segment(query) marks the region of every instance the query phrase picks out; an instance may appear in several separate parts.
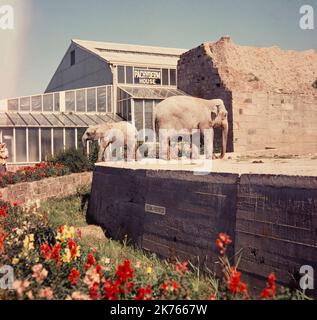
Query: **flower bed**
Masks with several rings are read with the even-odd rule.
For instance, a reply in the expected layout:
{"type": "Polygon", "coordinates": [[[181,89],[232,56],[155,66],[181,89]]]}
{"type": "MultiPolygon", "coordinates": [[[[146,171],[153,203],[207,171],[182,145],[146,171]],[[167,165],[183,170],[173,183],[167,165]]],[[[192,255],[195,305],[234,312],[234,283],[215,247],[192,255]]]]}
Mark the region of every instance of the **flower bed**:
{"type": "Polygon", "coordinates": [[[18,183],[25,182],[37,181],[49,177],[54,177],[66,175],[70,173],[70,170],[65,166],[61,164],[55,164],[48,162],[44,162],[31,166],[26,166],[21,168],[15,172],[8,172],[4,174],[0,175],[0,188],[6,187],[6,186],[18,183]]]}
{"type": "MultiPolygon", "coordinates": [[[[232,265],[226,254],[227,248],[231,243],[230,236],[221,233],[215,243],[219,249],[219,261],[223,270],[223,279],[216,279],[211,275],[206,275],[206,282],[211,284],[208,296],[199,296],[195,282],[191,281],[194,267],[187,262],[166,263],[163,272],[157,272],[149,265],[134,259],[125,259],[116,262],[111,256],[102,256],[97,250],[86,247],[82,241],[80,232],[73,227],[65,226],[59,226],[56,231],[50,225],[46,216],[34,209],[30,211],[23,210],[15,204],[0,201],[0,260],[3,265],[14,265],[15,280],[12,291],[2,291],[2,299],[55,299],[92,300],[103,299],[107,300],[126,299],[144,300],[155,299],[189,299],[193,298],[216,299],[250,299],[247,283],[242,281],[242,276],[238,269],[238,265],[232,265]]],[[[261,299],[289,299],[293,297],[304,297],[297,292],[292,293],[287,290],[278,292],[275,281],[275,274],[270,274],[268,280],[267,286],[262,292],[261,299]]]]}

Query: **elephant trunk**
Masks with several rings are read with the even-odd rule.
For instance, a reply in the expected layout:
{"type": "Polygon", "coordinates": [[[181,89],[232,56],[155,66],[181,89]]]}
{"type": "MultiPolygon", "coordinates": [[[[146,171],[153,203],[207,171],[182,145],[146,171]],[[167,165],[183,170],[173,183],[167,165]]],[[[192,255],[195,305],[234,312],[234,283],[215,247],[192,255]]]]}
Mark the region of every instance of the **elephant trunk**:
{"type": "Polygon", "coordinates": [[[228,123],[229,122],[225,121],[222,126],[222,152],[220,158],[223,159],[226,153],[227,148],[228,132],[228,123]]]}
{"type": "Polygon", "coordinates": [[[82,142],[83,148],[86,148],[87,144],[87,140],[85,136],[82,137],[82,142]]]}

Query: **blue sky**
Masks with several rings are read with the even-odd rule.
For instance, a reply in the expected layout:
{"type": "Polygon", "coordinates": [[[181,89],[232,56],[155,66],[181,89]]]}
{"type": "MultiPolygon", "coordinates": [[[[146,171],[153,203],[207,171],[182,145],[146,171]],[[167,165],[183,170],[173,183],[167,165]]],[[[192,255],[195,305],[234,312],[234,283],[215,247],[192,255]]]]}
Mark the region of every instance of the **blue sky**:
{"type": "Polygon", "coordinates": [[[69,45],[72,38],[173,47],[192,48],[206,41],[214,41],[225,35],[230,35],[236,43],[244,45],[265,46],[279,46],[286,49],[304,50],[312,48],[317,49],[317,21],[315,21],[315,30],[304,31],[299,28],[299,8],[304,4],[311,4],[315,9],[315,20],[317,20],[317,0],[188,0],[53,0],[0,0],[0,6],[4,4],[12,4],[15,11],[15,30],[0,30],[0,94],[0,98],[26,95],[43,92],[69,45]]]}

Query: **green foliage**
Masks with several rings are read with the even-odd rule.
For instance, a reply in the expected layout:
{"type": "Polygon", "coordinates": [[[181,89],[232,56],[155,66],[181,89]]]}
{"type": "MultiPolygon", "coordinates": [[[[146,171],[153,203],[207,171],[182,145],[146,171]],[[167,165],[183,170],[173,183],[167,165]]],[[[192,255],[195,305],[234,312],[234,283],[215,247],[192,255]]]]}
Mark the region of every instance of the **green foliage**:
{"type": "Polygon", "coordinates": [[[77,150],[72,148],[61,152],[54,157],[54,158],[50,161],[54,163],[58,163],[62,164],[69,169],[71,173],[77,173],[94,170],[93,169],[93,162],[89,159],[87,157],[84,153],[83,150],[77,150]]]}

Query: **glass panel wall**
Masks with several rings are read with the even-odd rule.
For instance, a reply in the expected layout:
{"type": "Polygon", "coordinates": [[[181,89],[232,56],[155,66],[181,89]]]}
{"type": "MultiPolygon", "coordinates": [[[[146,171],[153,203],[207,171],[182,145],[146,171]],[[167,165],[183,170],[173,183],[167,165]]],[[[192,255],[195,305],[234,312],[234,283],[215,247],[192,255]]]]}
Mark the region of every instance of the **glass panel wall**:
{"type": "Polygon", "coordinates": [[[107,89],[107,112],[113,112],[113,108],[112,93],[112,86],[108,86],[107,89]]]}
{"type": "Polygon", "coordinates": [[[135,118],[135,127],[136,127],[138,131],[143,129],[143,100],[134,100],[135,118]]]}
{"type": "Polygon", "coordinates": [[[27,160],[27,156],[26,141],[26,129],[24,128],[16,128],[15,131],[16,150],[16,161],[19,162],[26,162],[27,160]]]}
{"type": "Polygon", "coordinates": [[[38,111],[38,112],[42,111],[42,97],[40,94],[39,96],[35,96],[31,97],[32,112],[33,111],[38,111]]]}
{"type": "Polygon", "coordinates": [[[167,69],[162,69],[162,84],[164,85],[168,85],[169,83],[169,70],[167,69]]]}
{"type": "Polygon", "coordinates": [[[121,84],[125,83],[125,67],[123,66],[118,66],[118,83],[123,83],[121,84]]]}
{"type": "Polygon", "coordinates": [[[17,99],[10,99],[12,100],[8,100],[8,111],[18,111],[19,105],[19,100],[17,99]]]}
{"type": "Polygon", "coordinates": [[[85,112],[86,100],[86,93],[85,89],[81,89],[83,90],[76,90],[76,111],[79,112],[85,112]]]}
{"type": "Polygon", "coordinates": [[[65,149],[75,148],[75,129],[71,128],[66,128],[65,131],[65,149]]]}
{"type": "Polygon", "coordinates": [[[133,84],[133,67],[129,66],[127,66],[126,69],[126,83],[129,84],[133,84]]]}
{"type": "Polygon", "coordinates": [[[7,160],[7,162],[13,162],[14,160],[14,152],[15,154],[14,146],[14,142],[13,129],[11,128],[2,128],[4,129],[0,129],[0,141],[1,139],[4,144],[5,142],[8,150],[9,156],[9,157],[7,160]]]}
{"type": "Polygon", "coordinates": [[[24,97],[26,98],[21,98],[20,101],[20,110],[23,111],[30,111],[30,107],[31,103],[30,101],[30,97],[24,97]]]}
{"type": "Polygon", "coordinates": [[[96,89],[94,88],[92,89],[87,89],[87,112],[96,112],[96,89]]]}
{"type": "Polygon", "coordinates": [[[64,150],[64,138],[63,129],[61,128],[54,128],[53,131],[53,135],[54,151],[54,155],[56,155],[62,151],[64,150]]]}
{"type": "Polygon", "coordinates": [[[54,110],[55,112],[59,112],[60,110],[60,93],[54,93],[54,110]]]}
{"type": "Polygon", "coordinates": [[[51,129],[49,128],[42,128],[41,131],[41,160],[44,161],[48,160],[51,157],[52,153],[52,148],[51,133],[51,129]]]}
{"type": "Polygon", "coordinates": [[[43,95],[43,111],[51,112],[53,111],[53,107],[54,103],[53,98],[54,97],[53,94],[45,94],[47,95],[43,95]]]}
{"type": "Polygon", "coordinates": [[[40,157],[39,156],[39,129],[37,128],[29,128],[28,131],[28,146],[29,158],[29,162],[38,162],[40,157]]]}
{"type": "Polygon", "coordinates": [[[170,85],[171,85],[175,86],[176,84],[176,70],[174,69],[170,69],[170,85]]]}
{"type": "Polygon", "coordinates": [[[71,112],[75,111],[75,92],[73,91],[69,91],[65,93],[65,108],[67,112],[71,112]]]}
{"type": "Polygon", "coordinates": [[[100,112],[106,112],[107,110],[107,88],[105,87],[101,87],[97,89],[97,111],[100,112]]]}

